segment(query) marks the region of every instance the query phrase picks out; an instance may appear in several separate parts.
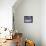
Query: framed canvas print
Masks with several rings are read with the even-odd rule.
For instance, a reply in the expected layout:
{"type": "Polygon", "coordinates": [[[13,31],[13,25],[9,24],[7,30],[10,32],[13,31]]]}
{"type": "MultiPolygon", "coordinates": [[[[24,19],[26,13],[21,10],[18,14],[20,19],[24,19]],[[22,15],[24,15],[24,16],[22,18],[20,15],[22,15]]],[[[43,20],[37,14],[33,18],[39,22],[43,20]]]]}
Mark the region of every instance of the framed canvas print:
{"type": "Polygon", "coordinates": [[[24,23],[33,23],[33,16],[24,16],[24,23]]]}

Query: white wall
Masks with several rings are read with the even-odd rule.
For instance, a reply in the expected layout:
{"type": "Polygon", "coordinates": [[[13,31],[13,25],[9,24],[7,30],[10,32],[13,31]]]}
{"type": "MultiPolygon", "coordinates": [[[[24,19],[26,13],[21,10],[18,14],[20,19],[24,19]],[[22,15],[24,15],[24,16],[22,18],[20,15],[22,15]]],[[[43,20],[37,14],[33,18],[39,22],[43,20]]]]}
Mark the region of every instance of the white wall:
{"type": "Polygon", "coordinates": [[[6,27],[10,29],[12,28],[12,8],[13,4],[17,1],[15,0],[0,0],[0,27],[6,27]]]}
{"type": "Polygon", "coordinates": [[[42,14],[41,19],[41,36],[42,40],[41,38],[42,42],[42,46],[46,46],[46,0],[42,0],[41,3],[41,16],[42,14]]]}
{"type": "MultiPolygon", "coordinates": [[[[15,28],[18,30],[18,32],[22,32],[24,35],[25,38],[27,37],[28,39],[31,39],[34,40],[36,44],[36,46],[42,46],[40,45],[41,44],[41,0],[23,0],[23,2],[20,5],[18,5],[18,7],[16,8],[16,7],[14,7],[15,12],[14,12],[14,16],[15,16],[15,28]],[[24,23],[24,16],[33,16],[33,23],[24,23]]],[[[14,6],[15,6],[15,5],[14,6]]]]}

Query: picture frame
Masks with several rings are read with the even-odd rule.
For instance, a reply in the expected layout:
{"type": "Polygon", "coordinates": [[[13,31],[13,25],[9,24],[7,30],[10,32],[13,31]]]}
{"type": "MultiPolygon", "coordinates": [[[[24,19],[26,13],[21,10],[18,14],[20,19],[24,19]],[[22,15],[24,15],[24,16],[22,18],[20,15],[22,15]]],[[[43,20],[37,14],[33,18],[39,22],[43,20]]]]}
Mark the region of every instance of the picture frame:
{"type": "Polygon", "coordinates": [[[33,16],[24,16],[24,23],[33,23],[33,16]]]}

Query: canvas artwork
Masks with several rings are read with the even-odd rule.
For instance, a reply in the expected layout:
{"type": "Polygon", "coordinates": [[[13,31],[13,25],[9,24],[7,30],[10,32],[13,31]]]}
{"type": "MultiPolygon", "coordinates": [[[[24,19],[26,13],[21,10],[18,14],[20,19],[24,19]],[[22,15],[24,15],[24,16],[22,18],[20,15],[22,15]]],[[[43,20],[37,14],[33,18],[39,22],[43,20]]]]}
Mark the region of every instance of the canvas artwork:
{"type": "Polygon", "coordinates": [[[24,16],[24,23],[33,23],[33,16],[24,16]]]}

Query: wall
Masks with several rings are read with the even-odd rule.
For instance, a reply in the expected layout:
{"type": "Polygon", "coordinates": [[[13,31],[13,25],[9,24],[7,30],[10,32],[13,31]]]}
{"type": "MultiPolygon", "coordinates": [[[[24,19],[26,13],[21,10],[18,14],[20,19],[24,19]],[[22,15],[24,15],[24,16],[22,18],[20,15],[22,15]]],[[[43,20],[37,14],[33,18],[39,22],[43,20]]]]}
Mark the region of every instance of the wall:
{"type": "Polygon", "coordinates": [[[46,0],[42,0],[41,3],[41,16],[42,14],[41,19],[41,36],[42,46],[46,46],[46,0]]]}
{"type": "Polygon", "coordinates": [[[17,5],[14,5],[13,9],[14,7],[13,12],[14,10],[14,18],[15,16],[14,20],[15,18],[15,28],[19,31],[17,32],[22,32],[24,36],[24,38],[26,38],[34,40],[36,44],[36,46],[41,46],[41,0],[23,0],[16,8],[15,6],[17,5]],[[33,16],[33,23],[24,23],[24,16],[33,16]]]}

